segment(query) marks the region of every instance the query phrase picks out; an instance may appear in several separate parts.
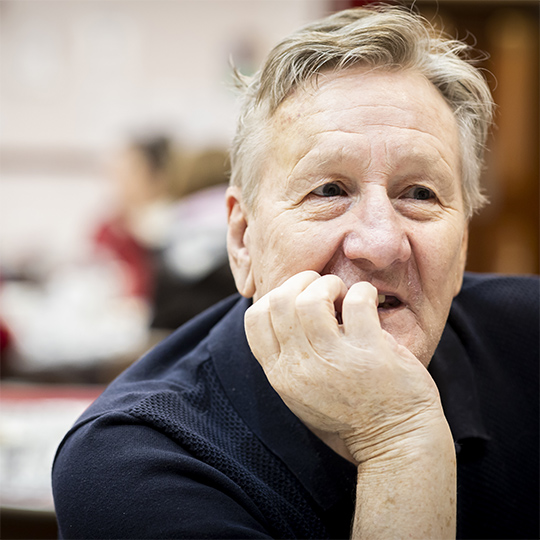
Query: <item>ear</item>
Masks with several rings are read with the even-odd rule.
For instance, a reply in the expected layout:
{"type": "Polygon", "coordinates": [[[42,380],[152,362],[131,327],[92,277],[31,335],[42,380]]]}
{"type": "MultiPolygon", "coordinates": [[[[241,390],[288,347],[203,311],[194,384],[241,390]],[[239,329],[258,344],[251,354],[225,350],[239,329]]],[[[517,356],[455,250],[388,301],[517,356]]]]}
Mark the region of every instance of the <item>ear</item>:
{"type": "Polygon", "coordinates": [[[249,246],[249,234],[248,215],[242,202],[241,190],[236,186],[232,186],[227,189],[226,196],[226,203],[228,219],[227,247],[231,269],[233,274],[238,291],[244,296],[248,298],[252,297],[255,293],[255,289],[252,271],[252,261],[249,246]]]}
{"type": "Polygon", "coordinates": [[[461,289],[463,280],[463,272],[464,274],[467,259],[468,243],[469,232],[468,229],[468,221],[465,225],[463,235],[462,242],[460,250],[459,263],[459,274],[456,280],[456,288],[454,292],[454,297],[458,294],[461,289]]]}

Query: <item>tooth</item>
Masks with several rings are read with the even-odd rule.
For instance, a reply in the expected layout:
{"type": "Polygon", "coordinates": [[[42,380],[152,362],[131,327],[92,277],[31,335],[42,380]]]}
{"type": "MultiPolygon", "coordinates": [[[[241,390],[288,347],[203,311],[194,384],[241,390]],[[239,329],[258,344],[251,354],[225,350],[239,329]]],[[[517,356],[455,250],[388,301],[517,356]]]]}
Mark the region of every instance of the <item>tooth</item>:
{"type": "Polygon", "coordinates": [[[378,294],[378,305],[380,305],[386,301],[386,295],[382,294],[378,294]]]}

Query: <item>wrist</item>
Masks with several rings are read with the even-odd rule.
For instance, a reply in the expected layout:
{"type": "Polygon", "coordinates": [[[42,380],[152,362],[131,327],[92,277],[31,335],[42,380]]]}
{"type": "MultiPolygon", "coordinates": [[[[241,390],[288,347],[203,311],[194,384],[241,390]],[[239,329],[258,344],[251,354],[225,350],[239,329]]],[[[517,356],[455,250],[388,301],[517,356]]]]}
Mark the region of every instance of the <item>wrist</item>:
{"type": "Polygon", "coordinates": [[[456,507],[456,461],[453,441],[447,423],[440,422],[436,425],[429,426],[425,433],[417,432],[413,436],[402,439],[401,443],[387,446],[380,452],[372,452],[367,459],[366,454],[359,456],[356,507],[353,538],[394,538],[401,537],[430,538],[455,538],[456,507]]]}
{"type": "Polygon", "coordinates": [[[339,434],[349,452],[357,464],[361,465],[370,464],[387,467],[392,464],[408,463],[431,455],[450,454],[454,455],[454,444],[452,435],[446,418],[442,414],[425,418],[416,418],[410,422],[404,422],[391,427],[386,426],[373,433],[368,433],[364,430],[349,430],[339,434]]]}

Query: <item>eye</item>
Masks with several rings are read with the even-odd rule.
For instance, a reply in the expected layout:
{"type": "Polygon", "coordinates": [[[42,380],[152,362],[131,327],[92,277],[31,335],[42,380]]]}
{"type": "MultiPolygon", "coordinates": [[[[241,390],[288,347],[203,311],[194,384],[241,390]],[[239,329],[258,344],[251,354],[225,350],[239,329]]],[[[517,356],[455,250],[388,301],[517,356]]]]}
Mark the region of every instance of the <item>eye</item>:
{"type": "Polygon", "coordinates": [[[315,195],[323,197],[335,197],[342,196],[346,194],[343,188],[339,184],[335,183],[327,183],[318,187],[311,192],[315,195]]]}
{"type": "Polygon", "coordinates": [[[422,201],[434,199],[436,198],[435,193],[430,189],[423,186],[413,186],[407,190],[404,194],[404,198],[409,198],[422,201]]]}

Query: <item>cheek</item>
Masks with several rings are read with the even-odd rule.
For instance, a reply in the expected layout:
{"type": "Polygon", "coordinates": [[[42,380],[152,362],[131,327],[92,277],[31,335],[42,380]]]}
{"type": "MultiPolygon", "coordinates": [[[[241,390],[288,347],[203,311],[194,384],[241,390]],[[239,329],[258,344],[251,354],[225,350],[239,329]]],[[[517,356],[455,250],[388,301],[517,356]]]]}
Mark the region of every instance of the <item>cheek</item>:
{"type": "Polygon", "coordinates": [[[464,230],[440,223],[430,224],[429,231],[425,227],[410,236],[418,280],[419,280],[422,300],[418,307],[415,318],[415,329],[400,328],[395,331],[402,336],[404,345],[427,366],[438,343],[446,322],[451,304],[455,293],[456,283],[461,282],[461,249],[464,230]]]}
{"type": "Polygon", "coordinates": [[[288,278],[302,271],[311,270],[321,273],[340,245],[339,239],[327,224],[317,224],[304,221],[294,221],[285,219],[275,218],[260,228],[256,240],[256,250],[251,253],[257,253],[254,259],[255,266],[254,272],[259,291],[267,292],[284,282],[288,278]]]}
{"type": "Polygon", "coordinates": [[[420,230],[413,236],[414,240],[413,248],[425,294],[429,296],[432,302],[438,304],[442,302],[445,306],[450,303],[454,296],[457,284],[461,282],[462,272],[462,249],[465,230],[464,226],[451,223],[438,223],[420,230]]]}

